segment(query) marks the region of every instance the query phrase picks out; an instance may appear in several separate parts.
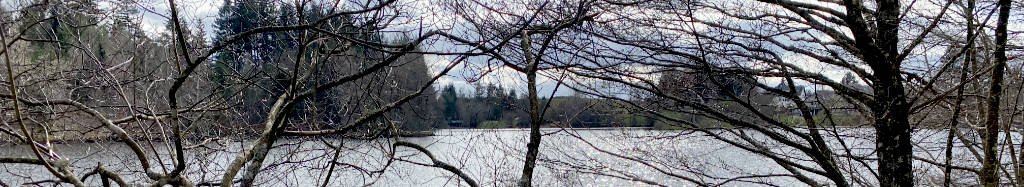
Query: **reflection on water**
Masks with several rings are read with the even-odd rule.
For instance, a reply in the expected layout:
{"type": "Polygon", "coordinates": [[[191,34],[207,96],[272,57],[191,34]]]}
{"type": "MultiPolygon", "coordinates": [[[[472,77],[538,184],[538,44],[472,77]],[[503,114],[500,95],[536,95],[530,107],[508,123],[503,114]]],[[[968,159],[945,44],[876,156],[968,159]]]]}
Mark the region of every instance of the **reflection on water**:
{"type": "MultiPolygon", "coordinates": [[[[636,129],[545,129],[540,161],[534,184],[540,186],[644,186],[646,181],[672,186],[692,185],[693,181],[712,184],[737,176],[787,174],[783,169],[770,160],[697,133],[636,129]]],[[[444,170],[428,167],[429,160],[412,149],[400,147],[390,160],[392,139],[370,141],[346,139],[284,139],[278,141],[264,165],[264,171],[257,178],[260,186],[310,186],[330,182],[331,186],[465,186],[460,180],[444,170]],[[337,144],[342,146],[334,173],[330,181],[325,178],[337,144]]],[[[527,131],[522,129],[482,130],[449,129],[439,130],[434,137],[404,137],[399,139],[425,146],[439,159],[460,168],[483,186],[511,186],[518,180],[525,149],[527,131]]],[[[76,174],[86,173],[100,164],[121,174],[126,180],[146,182],[134,155],[123,144],[116,142],[76,143],[56,145],[56,150],[64,157],[72,160],[76,174]]],[[[188,150],[188,177],[198,183],[205,181],[218,181],[223,170],[243,147],[249,146],[250,141],[221,141],[188,150]]],[[[21,164],[1,164],[0,169],[0,180],[8,184],[21,184],[26,182],[52,179],[46,169],[40,166],[21,164]]],[[[869,134],[866,129],[851,129],[844,132],[844,144],[856,154],[871,156],[872,140],[855,135],[869,134]]],[[[942,152],[936,146],[944,144],[944,133],[919,133],[915,135],[922,146],[918,147],[919,155],[933,156],[942,152]]],[[[154,164],[154,170],[171,170],[167,145],[161,142],[144,145],[148,150],[153,163],[163,163],[165,167],[154,164]]],[[[754,183],[770,183],[786,186],[800,184],[789,176],[768,178],[737,180],[746,182],[730,183],[726,186],[742,186],[754,183]]],[[[32,158],[31,150],[26,146],[8,145],[0,145],[0,157],[32,158]]],[[[92,184],[101,184],[97,176],[85,181],[92,184]]],[[[794,152],[787,149],[772,147],[773,151],[794,152]]],[[[930,169],[922,169],[922,173],[937,172],[930,169]]],[[[834,149],[843,149],[838,142],[834,149]]],[[[868,176],[866,169],[861,175],[868,176]]],[[[850,163],[850,167],[861,167],[850,163]]]]}

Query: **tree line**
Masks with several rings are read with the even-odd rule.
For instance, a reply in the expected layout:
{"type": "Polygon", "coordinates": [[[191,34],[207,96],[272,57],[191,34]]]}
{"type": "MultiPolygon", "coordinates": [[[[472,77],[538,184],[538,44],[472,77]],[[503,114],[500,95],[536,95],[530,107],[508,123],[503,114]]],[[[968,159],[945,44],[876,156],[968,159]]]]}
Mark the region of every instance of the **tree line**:
{"type": "MultiPolygon", "coordinates": [[[[437,128],[521,128],[529,126],[528,99],[518,94],[515,88],[507,88],[494,84],[473,84],[473,92],[465,91],[460,91],[453,85],[442,86],[438,106],[441,106],[440,119],[444,119],[437,128]]],[[[650,116],[634,114],[623,108],[623,105],[612,100],[590,97],[581,94],[565,95],[556,95],[552,94],[538,98],[538,102],[546,104],[541,106],[539,110],[548,110],[543,117],[543,125],[550,127],[580,128],[603,127],[653,127],[655,120],[650,116]]]]}

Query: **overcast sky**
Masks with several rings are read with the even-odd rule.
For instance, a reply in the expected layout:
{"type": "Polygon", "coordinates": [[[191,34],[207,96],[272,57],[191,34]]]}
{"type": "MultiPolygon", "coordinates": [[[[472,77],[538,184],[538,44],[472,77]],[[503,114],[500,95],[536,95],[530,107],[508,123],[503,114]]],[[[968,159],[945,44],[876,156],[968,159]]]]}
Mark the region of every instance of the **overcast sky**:
{"type": "MultiPolygon", "coordinates": [[[[214,24],[218,17],[219,11],[224,2],[223,0],[177,0],[181,16],[187,19],[190,26],[202,25],[208,41],[212,41],[215,31],[214,24]]],[[[140,9],[139,21],[144,29],[152,38],[167,32],[164,26],[169,19],[168,2],[164,0],[139,0],[133,3],[140,9]]],[[[478,84],[497,84],[507,88],[514,88],[520,94],[525,94],[525,76],[508,68],[501,68],[480,79],[478,84]]],[[[446,76],[440,80],[435,88],[439,89],[447,84],[455,85],[457,89],[465,94],[472,94],[475,89],[471,81],[477,79],[474,72],[467,71],[466,66],[458,66],[446,76]]],[[[449,56],[443,56],[427,55],[426,60],[433,74],[444,68],[455,57],[449,56]]],[[[424,22],[433,22],[427,26],[440,27],[450,26],[452,23],[444,23],[450,20],[436,13],[424,12],[418,16],[424,17],[424,22]]],[[[539,82],[539,95],[548,96],[555,90],[555,81],[542,77],[539,82]]],[[[452,44],[438,43],[432,43],[433,46],[422,46],[426,48],[447,48],[452,44]]],[[[568,95],[573,92],[563,87],[557,90],[556,96],[568,95]]],[[[97,1],[100,8],[105,8],[113,7],[111,1],[97,1]]],[[[431,9],[431,4],[427,1],[414,1],[424,9],[431,9]]],[[[15,1],[10,1],[3,4],[7,7],[17,6],[15,1]]],[[[470,60],[469,63],[483,63],[470,60]]]]}
{"type": "MultiPolygon", "coordinates": [[[[177,0],[182,15],[193,27],[201,23],[207,37],[211,42],[215,30],[213,26],[218,16],[219,9],[225,1],[221,0],[177,0]]],[[[167,0],[136,0],[134,6],[139,7],[141,14],[138,18],[144,30],[152,36],[167,32],[164,28],[169,16],[167,0]]],[[[507,88],[515,88],[519,94],[525,93],[525,76],[508,68],[500,68],[479,80],[483,84],[499,84],[507,88]]],[[[451,25],[457,25],[444,15],[430,11],[438,9],[429,1],[422,0],[418,1],[402,1],[406,3],[413,3],[417,9],[412,11],[423,19],[423,23],[428,27],[451,29],[451,25]]],[[[471,70],[476,68],[463,68],[467,66],[459,66],[440,81],[438,88],[444,85],[453,84],[462,92],[469,94],[475,89],[466,80],[472,80],[476,72],[471,70]]],[[[794,55],[784,57],[789,61],[810,70],[818,70],[828,77],[838,81],[847,72],[833,70],[805,56],[794,55]]],[[[455,57],[449,56],[438,56],[428,55],[426,59],[432,72],[438,72],[455,57]]],[[[937,55],[926,55],[910,58],[936,58],[934,59],[919,59],[916,61],[931,62],[937,62],[938,55],[946,52],[941,48],[928,48],[923,52],[937,55]]],[[[540,95],[550,95],[555,86],[555,81],[541,77],[540,82],[540,95]]],[[[451,48],[452,44],[437,42],[422,47],[428,50],[451,48]]],[[[18,7],[20,3],[28,2],[26,0],[0,0],[0,4],[5,7],[18,7]]],[[[113,7],[112,1],[98,0],[98,5],[102,8],[113,7]]],[[[914,68],[915,64],[908,64],[911,70],[925,71],[929,65],[924,65],[919,68],[914,68]]],[[[556,95],[568,95],[572,93],[569,89],[561,88],[556,95]]],[[[472,59],[469,63],[481,64],[480,59],[472,59]]],[[[778,79],[766,79],[767,82],[778,82],[778,79]]],[[[1020,22],[1015,22],[1011,27],[1018,26],[1020,22]]],[[[943,32],[943,28],[941,27],[935,32],[943,32]]]]}

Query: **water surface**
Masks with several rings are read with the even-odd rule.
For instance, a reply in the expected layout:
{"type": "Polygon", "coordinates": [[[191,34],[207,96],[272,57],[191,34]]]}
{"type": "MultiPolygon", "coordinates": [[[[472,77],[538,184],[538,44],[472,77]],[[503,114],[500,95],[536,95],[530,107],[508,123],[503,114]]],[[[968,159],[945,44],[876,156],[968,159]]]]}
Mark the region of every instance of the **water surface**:
{"type": "MultiPolygon", "coordinates": [[[[716,184],[737,176],[760,175],[780,175],[788,173],[769,159],[735,147],[702,134],[693,132],[638,129],[552,129],[546,129],[534,184],[540,186],[648,186],[644,181],[673,186],[691,186],[695,183],[716,184]]],[[[319,185],[326,181],[332,186],[466,186],[463,182],[449,172],[429,166],[429,159],[413,149],[400,147],[394,152],[391,146],[395,139],[365,140],[341,139],[283,139],[278,141],[265,163],[265,171],[259,175],[257,183],[263,186],[306,186],[319,185]],[[331,148],[340,145],[343,149],[339,152],[335,170],[330,180],[326,180],[327,171],[335,153],[331,148]]],[[[448,129],[437,131],[434,137],[403,137],[398,139],[427,147],[437,159],[458,167],[484,186],[509,186],[515,184],[521,172],[528,130],[524,129],[481,130],[477,129],[448,129]]],[[[134,155],[120,142],[96,142],[59,144],[55,146],[59,153],[72,161],[76,173],[83,174],[100,164],[119,173],[130,182],[144,179],[134,155]]],[[[218,181],[223,170],[243,147],[248,147],[251,141],[217,141],[187,151],[188,177],[199,183],[206,181],[218,181]]],[[[0,178],[4,183],[16,185],[32,181],[51,179],[47,170],[41,166],[21,164],[1,164],[0,178]]],[[[920,145],[915,150],[919,156],[940,159],[945,136],[943,131],[915,132],[915,140],[920,145]]],[[[871,156],[872,140],[863,135],[869,134],[869,129],[843,129],[844,145],[855,153],[871,156]]],[[[785,186],[803,185],[790,177],[763,178],[734,180],[724,186],[745,186],[753,184],[769,184],[785,186]]],[[[156,149],[159,154],[149,153],[153,163],[163,160],[168,170],[171,166],[165,144],[161,142],[144,143],[146,149],[156,149]]],[[[28,146],[0,145],[0,157],[33,157],[28,146]]],[[[932,173],[941,171],[927,164],[915,163],[921,173],[919,184],[933,180],[932,173]]],[[[92,184],[101,184],[97,176],[85,181],[92,184]]],[[[834,149],[843,149],[843,145],[833,140],[834,149]]],[[[772,149],[783,152],[793,151],[779,146],[772,149]]],[[[869,176],[870,172],[864,170],[860,175],[869,176]]],[[[848,161],[851,167],[862,167],[848,161]]],[[[159,172],[163,167],[154,166],[159,172]]],[[[958,155],[966,154],[958,150],[958,155]]]]}

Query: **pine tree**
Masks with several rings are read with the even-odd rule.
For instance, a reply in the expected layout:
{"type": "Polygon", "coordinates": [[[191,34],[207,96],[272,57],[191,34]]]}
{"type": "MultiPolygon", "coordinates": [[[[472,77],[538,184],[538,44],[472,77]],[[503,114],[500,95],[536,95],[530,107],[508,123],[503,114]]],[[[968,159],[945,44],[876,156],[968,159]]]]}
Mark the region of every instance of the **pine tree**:
{"type": "Polygon", "coordinates": [[[455,87],[449,83],[442,91],[443,110],[444,120],[450,121],[461,120],[461,117],[459,113],[458,106],[458,96],[455,87]]]}

